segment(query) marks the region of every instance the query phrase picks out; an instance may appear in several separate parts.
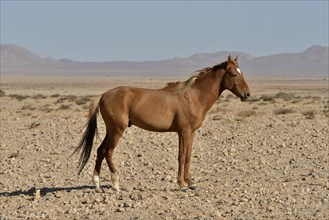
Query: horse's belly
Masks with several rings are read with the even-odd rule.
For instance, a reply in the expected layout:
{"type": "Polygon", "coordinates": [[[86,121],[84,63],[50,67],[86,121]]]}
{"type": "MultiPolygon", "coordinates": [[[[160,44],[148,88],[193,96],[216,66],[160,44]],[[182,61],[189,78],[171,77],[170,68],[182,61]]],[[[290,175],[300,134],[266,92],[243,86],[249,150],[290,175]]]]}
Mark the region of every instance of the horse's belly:
{"type": "Polygon", "coordinates": [[[173,110],[164,105],[163,106],[159,105],[153,105],[151,104],[147,106],[143,106],[142,108],[137,108],[130,112],[129,119],[131,123],[141,128],[152,131],[170,131],[173,125],[174,118],[174,114],[173,110]]]}
{"type": "Polygon", "coordinates": [[[171,131],[173,126],[173,117],[170,117],[170,115],[157,115],[159,116],[153,115],[140,115],[134,116],[132,115],[129,120],[134,125],[146,130],[153,131],[163,132],[166,131],[171,131]]]}
{"type": "Polygon", "coordinates": [[[129,115],[129,119],[131,123],[141,128],[152,131],[170,131],[172,128],[176,110],[177,100],[172,98],[172,97],[165,93],[161,93],[157,91],[145,92],[143,89],[144,93],[138,96],[136,95],[133,99],[132,103],[130,107],[129,115]]]}

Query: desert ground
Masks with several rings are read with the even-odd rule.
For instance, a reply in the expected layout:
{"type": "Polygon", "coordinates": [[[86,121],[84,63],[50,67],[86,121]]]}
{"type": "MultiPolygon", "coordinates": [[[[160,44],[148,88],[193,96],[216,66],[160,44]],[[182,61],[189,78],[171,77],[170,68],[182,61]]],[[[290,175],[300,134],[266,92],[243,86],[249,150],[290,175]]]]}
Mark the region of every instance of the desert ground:
{"type": "Polygon", "coordinates": [[[121,174],[121,192],[111,190],[110,172],[104,160],[100,179],[105,193],[96,193],[92,178],[97,146],[104,136],[104,124],[99,116],[99,136],[96,140],[90,159],[82,173],[77,176],[79,155],[70,156],[78,144],[81,138],[91,98],[119,85],[126,85],[150,88],[161,88],[168,82],[182,79],[156,78],[64,77],[37,77],[1,76],[0,155],[0,219],[269,219],[329,219],[329,108],[328,79],[282,78],[247,78],[253,96],[247,102],[241,102],[229,92],[225,92],[210,110],[202,126],[198,131],[194,141],[191,166],[192,177],[199,187],[197,190],[179,191],[176,182],[177,169],[178,139],[176,133],[156,133],[145,131],[133,126],[127,129],[115,151],[114,161],[121,174]]]}

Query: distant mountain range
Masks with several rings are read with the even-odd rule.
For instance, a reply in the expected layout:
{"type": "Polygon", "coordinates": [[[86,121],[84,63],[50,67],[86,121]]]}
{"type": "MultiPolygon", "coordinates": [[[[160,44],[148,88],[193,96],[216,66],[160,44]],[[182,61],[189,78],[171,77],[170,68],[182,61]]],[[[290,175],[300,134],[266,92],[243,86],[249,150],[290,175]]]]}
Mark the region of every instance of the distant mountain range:
{"type": "Polygon", "coordinates": [[[157,61],[146,61],[140,62],[120,61],[98,62],[82,62],[65,59],[58,60],[51,58],[43,58],[32,52],[22,47],[12,44],[2,44],[0,49],[1,65],[1,75],[44,75],[79,76],[146,76],[150,77],[167,76],[172,77],[189,76],[196,70],[217,64],[226,60],[229,54],[239,57],[239,63],[241,68],[246,74],[254,76],[287,76],[328,77],[328,47],[320,46],[313,46],[300,53],[284,53],[260,57],[256,57],[246,53],[231,51],[224,51],[213,53],[199,53],[188,57],[180,58],[175,58],[157,61]]]}

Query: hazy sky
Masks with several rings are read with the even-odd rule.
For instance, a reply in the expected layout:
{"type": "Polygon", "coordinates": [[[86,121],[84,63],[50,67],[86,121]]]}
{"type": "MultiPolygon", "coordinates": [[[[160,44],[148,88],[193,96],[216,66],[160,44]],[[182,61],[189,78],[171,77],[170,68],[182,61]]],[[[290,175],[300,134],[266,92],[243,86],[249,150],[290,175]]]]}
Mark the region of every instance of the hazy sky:
{"type": "Polygon", "coordinates": [[[43,57],[51,56],[57,59],[66,58],[82,61],[145,60],[157,60],[176,57],[184,57],[201,52],[215,52],[225,50],[245,52],[255,56],[261,56],[284,52],[300,52],[313,45],[319,45],[328,46],[328,0],[322,1],[153,1],[18,1],[1,1],[1,44],[12,43],[25,47],[43,57]]]}

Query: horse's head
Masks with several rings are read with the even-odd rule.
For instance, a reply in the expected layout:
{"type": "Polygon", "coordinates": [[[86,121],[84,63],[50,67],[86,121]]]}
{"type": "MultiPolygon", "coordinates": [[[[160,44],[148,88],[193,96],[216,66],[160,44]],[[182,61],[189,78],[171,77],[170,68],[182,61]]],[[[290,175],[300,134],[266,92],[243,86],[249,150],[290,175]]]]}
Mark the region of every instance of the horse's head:
{"type": "Polygon", "coordinates": [[[242,100],[240,101],[245,101],[250,95],[250,91],[248,85],[245,80],[242,72],[239,68],[238,64],[238,60],[237,56],[233,61],[232,59],[230,55],[229,54],[227,61],[225,72],[222,83],[223,83],[222,86],[230,91],[234,94],[242,100]]]}

